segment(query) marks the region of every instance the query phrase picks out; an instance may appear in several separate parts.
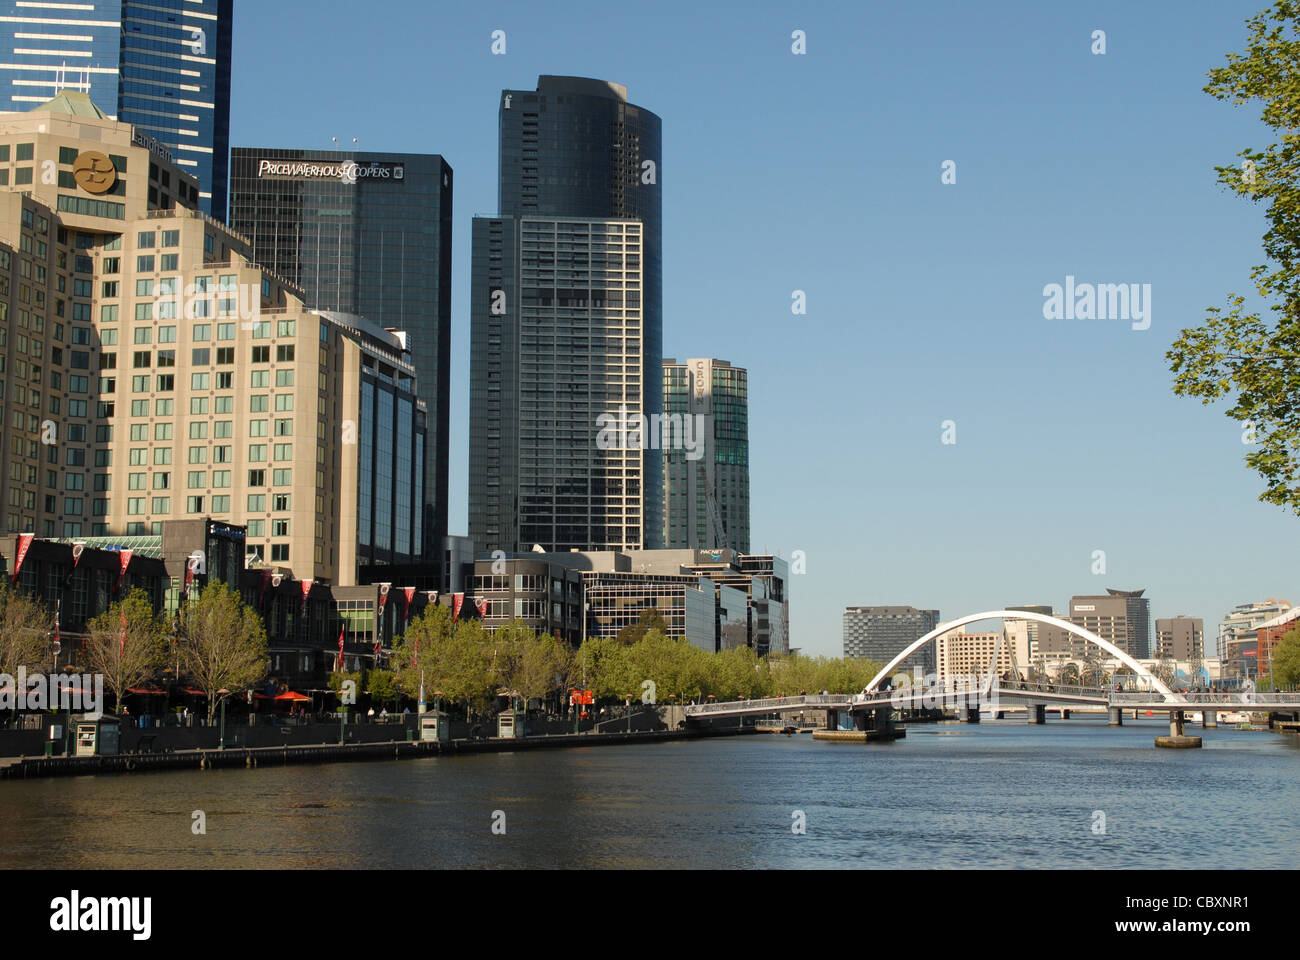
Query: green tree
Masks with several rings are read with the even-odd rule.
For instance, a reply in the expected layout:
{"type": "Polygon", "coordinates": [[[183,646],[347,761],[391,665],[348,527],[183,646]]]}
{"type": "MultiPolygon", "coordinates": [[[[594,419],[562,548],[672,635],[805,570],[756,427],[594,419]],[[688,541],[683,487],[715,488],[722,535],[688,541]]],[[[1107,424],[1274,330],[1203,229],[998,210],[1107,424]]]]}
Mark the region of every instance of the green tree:
{"type": "Polygon", "coordinates": [[[398,695],[398,687],[395,673],[388,670],[372,670],[367,671],[365,678],[365,689],[369,693],[372,704],[378,705],[382,708],[392,703],[395,709],[398,695]]]}
{"type": "Polygon", "coordinates": [[[1297,626],[1283,635],[1273,652],[1271,663],[1271,677],[1275,686],[1282,688],[1294,688],[1300,684],[1300,626],[1297,626]]]}
{"type": "Polygon", "coordinates": [[[135,588],[122,600],[114,604],[87,624],[86,657],[91,672],[103,675],[105,685],[113,694],[120,710],[124,691],[153,677],[166,663],[170,649],[170,630],[155,614],[152,603],[143,589],[135,588]]]}
{"type": "Polygon", "coordinates": [[[418,695],[422,676],[428,697],[439,695],[448,702],[462,705],[468,710],[483,709],[494,696],[498,672],[491,637],[479,620],[452,623],[450,611],[441,605],[429,608],[411,624],[393,652],[393,660],[399,689],[411,696],[418,695]]]}
{"type": "Polygon", "coordinates": [[[0,578],[0,673],[16,676],[18,669],[24,667],[31,671],[41,671],[52,663],[53,616],[44,605],[23,595],[4,578],[0,578]]]}
{"type": "Polygon", "coordinates": [[[182,670],[207,697],[209,722],[215,714],[221,689],[234,693],[250,687],[266,676],[269,664],[265,626],[257,611],[243,603],[238,594],[221,581],[211,581],[203,588],[198,597],[187,602],[181,609],[180,662],[182,670]]]}
{"type": "Polygon", "coordinates": [[[1212,306],[1202,327],[1184,329],[1168,353],[1176,395],[1199,398],[1206,405],[1231,395],[1235,403],[1225,414],[1243,425],[1243,441],[1254,446],[1244,459],[1266,482],[1260,500],[1300,512],[1300,376],[1300,208],[1300,43],[1295,0],[1282,0],[1248,20],[1249,35],[1246,54],[1228,54],[1226,65],[1210,71],[1206,93],[1239,106],[1258,102],[1263,123],[1274,131],[1279,141],[1260,149],[1245,148],[1237,154],[1242,164],[1216,167],[1219,183],[1236,195],[1265,206],[1268,228],[1262,240],[1267,263],[1253,268],[1251,277],[1259,296],[1268,306],[1264,314],[1247,307],[1245,296],[1229,294],[1226,310],[1212,306]]]}

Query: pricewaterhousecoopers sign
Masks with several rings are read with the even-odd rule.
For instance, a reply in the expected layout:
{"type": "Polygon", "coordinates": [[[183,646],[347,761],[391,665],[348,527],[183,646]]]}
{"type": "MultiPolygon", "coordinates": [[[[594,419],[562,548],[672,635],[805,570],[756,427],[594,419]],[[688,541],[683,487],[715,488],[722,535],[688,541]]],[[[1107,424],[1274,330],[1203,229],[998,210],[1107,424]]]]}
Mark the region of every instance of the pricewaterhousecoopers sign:
{"type": "Polygon", "coordinates": [[[258,179],[338,180],[351,185],[361,181],[405,182],[405,165],[399,162],[377,162],[360,163],[349,161],[300,161],[259,159],[258,179]]]}

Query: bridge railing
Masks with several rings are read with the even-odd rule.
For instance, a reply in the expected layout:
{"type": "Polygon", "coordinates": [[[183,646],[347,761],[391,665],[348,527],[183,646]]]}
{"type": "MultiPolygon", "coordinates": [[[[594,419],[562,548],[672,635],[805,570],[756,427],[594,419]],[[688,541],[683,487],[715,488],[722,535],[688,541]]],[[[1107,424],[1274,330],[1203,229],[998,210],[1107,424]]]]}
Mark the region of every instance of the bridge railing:
{"type": "Polygon", "coordinates": [[[686,707],[686,715],[691,716],[700,716],[718,713],[765,709],[771,709],[774,713],[805,708],[820,708],[844,706],[849,705],[853,699],[850,695],[802,695],[730,702],[722,702],[692,705],[686,707]]]}
{"type": "MultiPolygon", "coordinates": [[[[1196,706],[1257,707],[1276,705],[1300,707],[1300,693],[1288,693],[1201,692],[1197,693],[1176,693],[1177,700],[1171,702],[1196,706]]],[[[1151,694],[1119,692],[1110,694],[1110,702],[1119,707],[1128,704],[1141,705],[1154,703],[1159,694],[1151,694]]]]}
{"type": "Polygon", "coordinates": [[[1054,694],[1095,698],[1105,698],[1109,693],[1104,688],[1043,682],[1013,681],[1003,681],[999,680],[996,689],[1009,692],[1023,692],[1039,694],[1054,694]]]}

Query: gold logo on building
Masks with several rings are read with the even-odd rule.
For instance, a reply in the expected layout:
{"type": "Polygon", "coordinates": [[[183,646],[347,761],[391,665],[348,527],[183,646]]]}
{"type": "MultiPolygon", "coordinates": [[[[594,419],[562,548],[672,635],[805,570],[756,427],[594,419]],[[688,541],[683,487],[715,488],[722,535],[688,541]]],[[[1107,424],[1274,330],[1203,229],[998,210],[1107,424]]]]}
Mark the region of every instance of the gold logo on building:
{"type": "Polygon", "coordinates": [[[73,166],[73,175],[76,182],[82,189],[93,194],[103,194],[111,190],[117,182],[117,172],[113,163],[107,155],[98,152],[88,151],[78,155],[73,166]]]}

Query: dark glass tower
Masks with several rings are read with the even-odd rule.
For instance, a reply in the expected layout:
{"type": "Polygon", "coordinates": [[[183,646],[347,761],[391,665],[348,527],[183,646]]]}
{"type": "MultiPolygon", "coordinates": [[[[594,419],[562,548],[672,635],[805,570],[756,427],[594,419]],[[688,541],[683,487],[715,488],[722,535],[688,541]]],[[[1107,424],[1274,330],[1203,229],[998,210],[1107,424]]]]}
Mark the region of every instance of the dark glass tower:
{"type": "MultiPolygon", "coordinates": [[[[504,90],[499,103],[499,217],[475,221],[473,261],[470,492],[470,535],[481,549],[512,548],[523,533],[529,504],[520,502],[519,460],[540,452],[521,449],[520,429],[536,431],[535,419],[563,393],[588,411],[595,402],[615,414],[617,388],[594,394],[611,359],[603,353],[617,341],[621,362],[633,348],[639,369],[609,373],[609,383],[639,380],[639,411],[648,417],[662,413],[661,118],[627,101],[625,86],[588,78],[540,76],[536,90],[504,90]],[[615,251],[623,266],[637,272],[638,289],[618,291],[602,283],[608,274],[598,256],[575,264],[574,276],[588,277],[581,290],[521,284],[519,271],[530,266],[525,243],[523,262],[517,262],[523,236],[552,222],[559,237],[566,221],[640,221],[639,250],[620,242],[615,251]],[[606,311],[615,295],[618,301],[621,326],[617,338],[604,339],[596,321],[610,318],[589,313],[557,315],[550,334],[556,358],[569,353],[569,359],[531,371],[519,368],[537,319],[530,307],[606,311]],[[520,377],[541,376],[529,389],[543,402],[530,411],[526,389],[521,400],[520,377]],[[505,315],[492,313],[489,300],[504,292],[505,315]],[[640,326],[635,344],[627,334],[630,323],[640,326]]],[[[663,467],[660,449],[645,449],[635,495],[641,496],[640,545],[650,548],[663,546],[663,467]]],[[[545,426],[534,435],[539,444],[595,445],[595,423],[583,434],[567,430],[548,437],[545,426]]],[[[569,495],[589,497],[594,509],[606,490],[599,465],[593,465],[586,491],[555,490],[557,507],[569,495]]],[[[545,250],[538,261],[543,270],[573,251],[561,242],[550,261],[545,250]]],[[[593,237],[594,226],[584,223],[578,231],[593,237]]],[[[628,543],[625,528],[616,542],[628,543]]],[[[556,518],[557,538],[565,524],[556,518]]],[[[582,521],[567,524],[575,534],[582,521]]]]}
{"type": "Polygon", "coordinates": [[[0,15],[9,29],[0,41],[0,89],[6,92],[0,110],[18,112],[49,100],[63,87],[81,88],[110,117],[130,124],[174,150],[174,161],[199,179],[201,209],[218,219],[225,220],[228,188],[231,39],[234,0],[82,0],[78,3],[50,4],[0,0],[0,15]]]}
{"type": "Polygon", "coordinates": [[[252,240],[254,261],[303,289],[308,307],[364,316],[381,327],[408,333],[419,393],[427,408],[427,441],[424,448],[424,556],[431,559],[439,553],[447,527],[453,173],[440,155],[326,151],[245,147],[232,150],[231,227],[252,240]]]}

